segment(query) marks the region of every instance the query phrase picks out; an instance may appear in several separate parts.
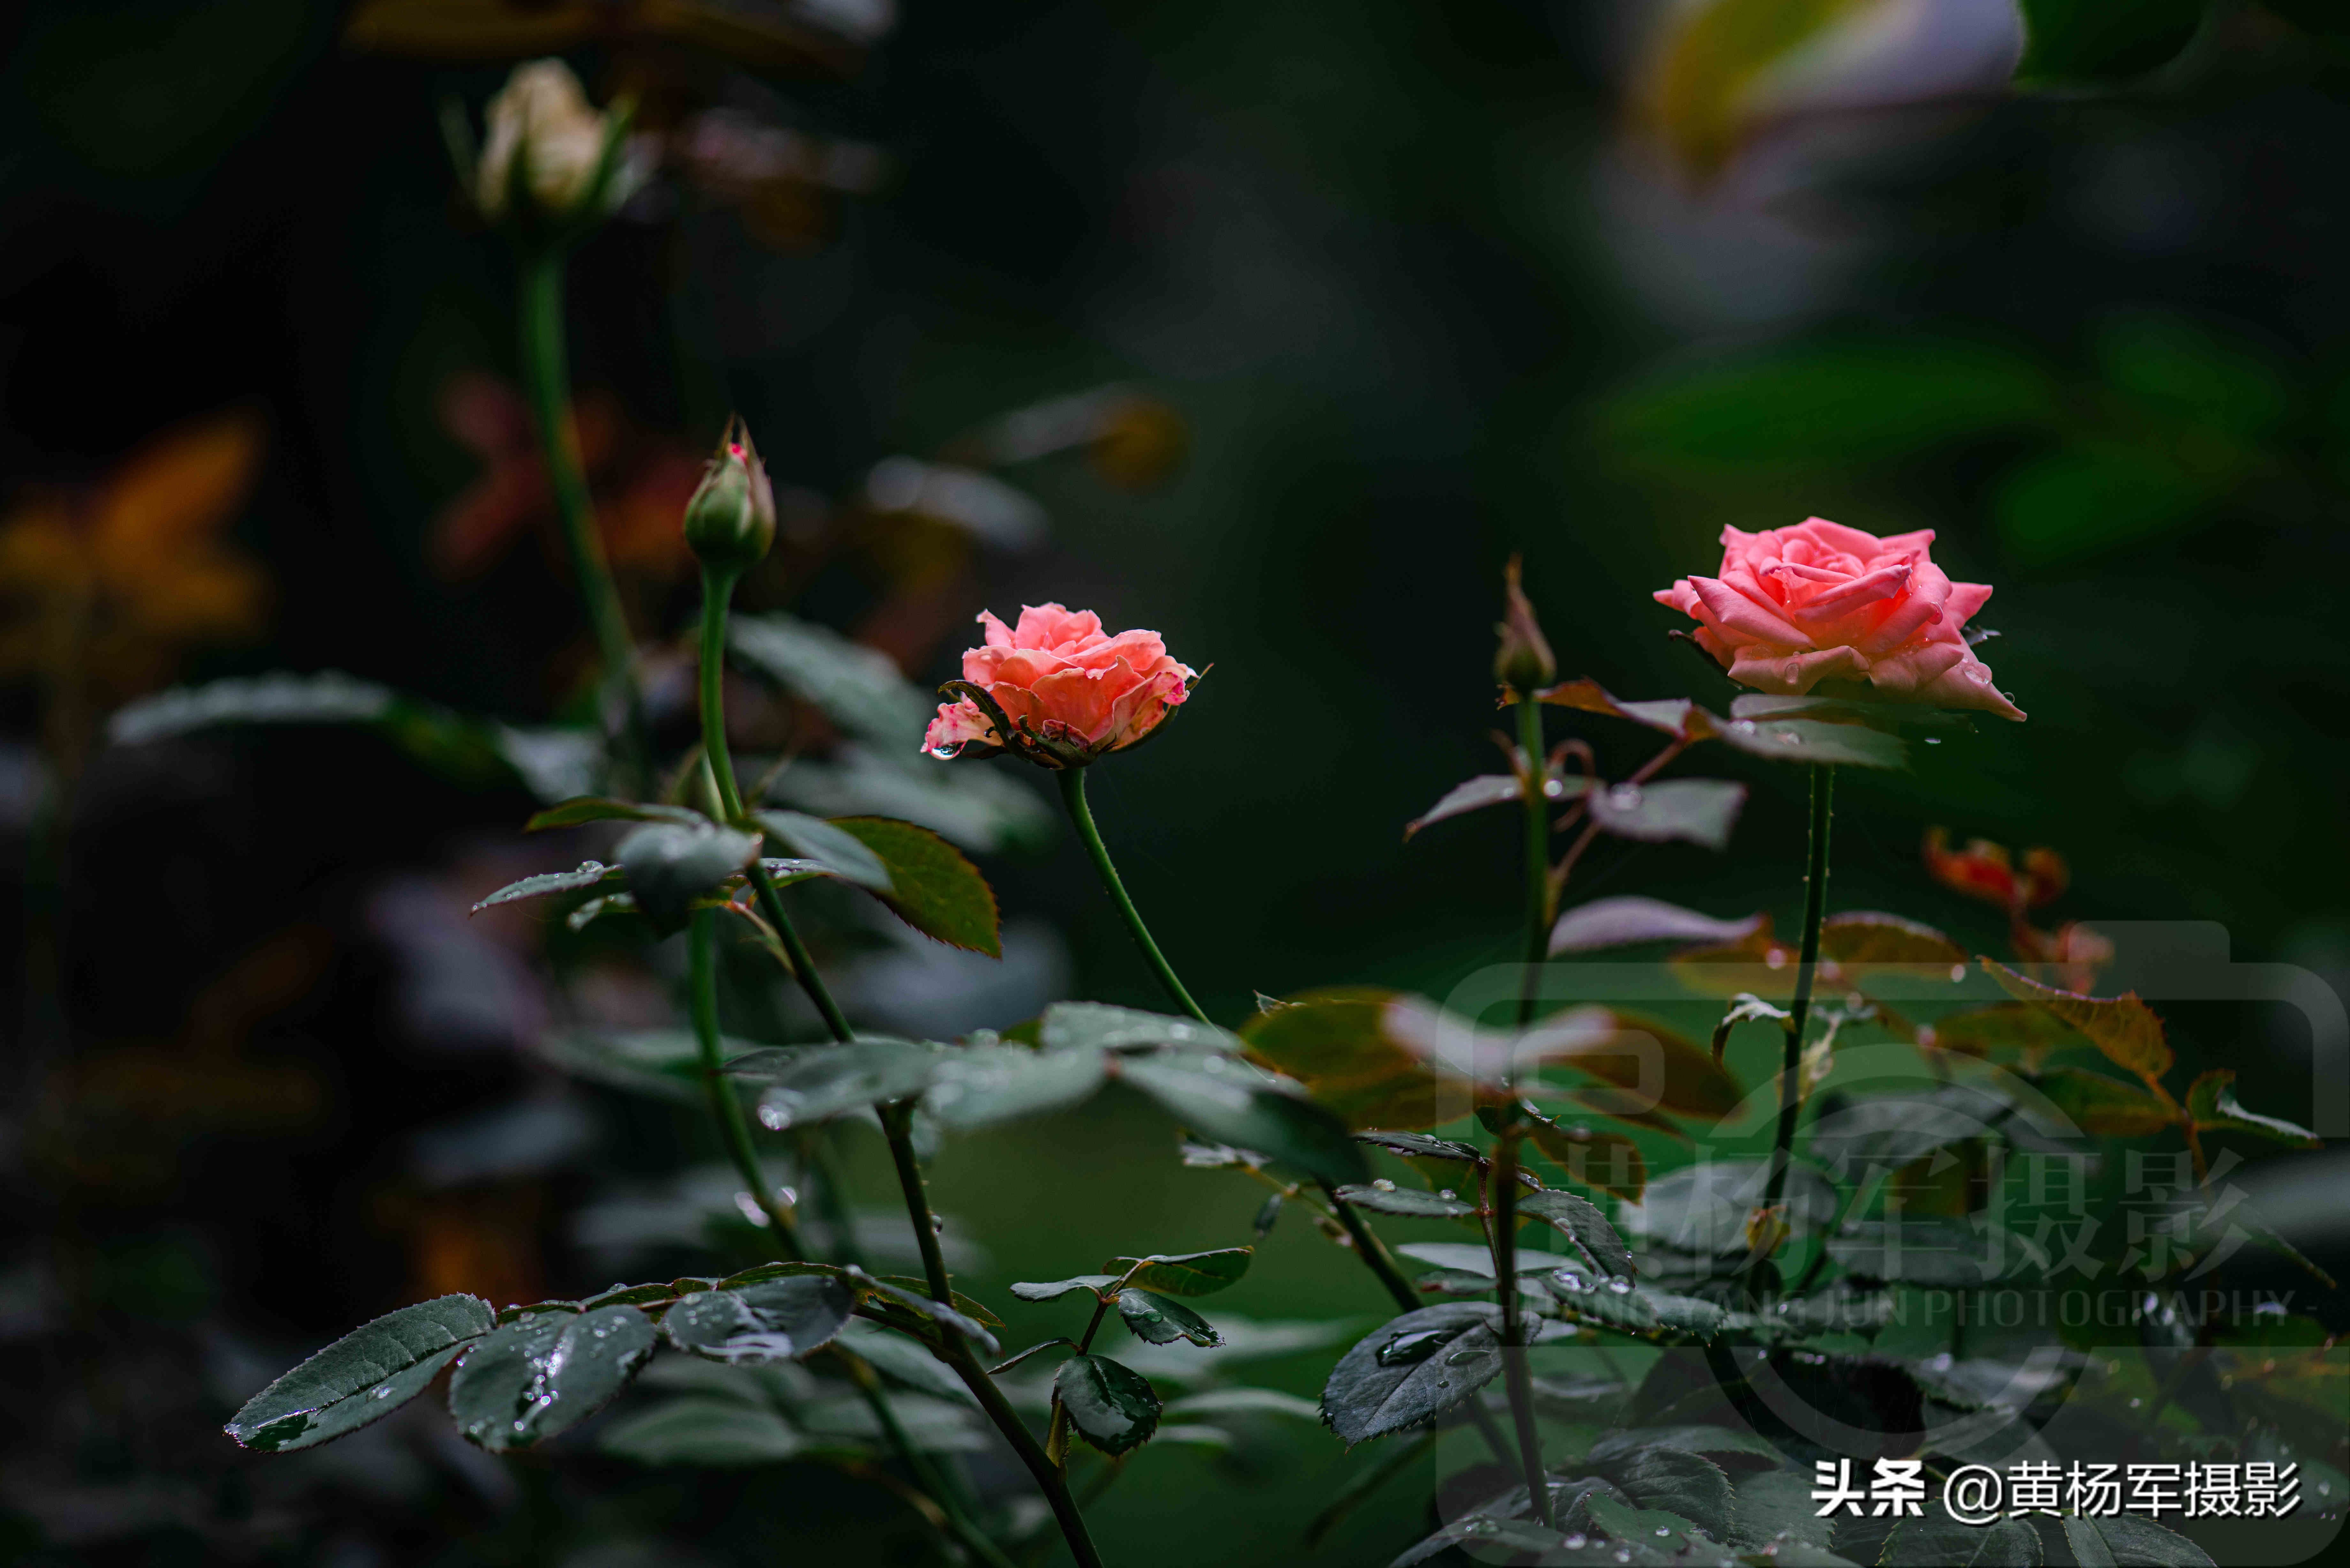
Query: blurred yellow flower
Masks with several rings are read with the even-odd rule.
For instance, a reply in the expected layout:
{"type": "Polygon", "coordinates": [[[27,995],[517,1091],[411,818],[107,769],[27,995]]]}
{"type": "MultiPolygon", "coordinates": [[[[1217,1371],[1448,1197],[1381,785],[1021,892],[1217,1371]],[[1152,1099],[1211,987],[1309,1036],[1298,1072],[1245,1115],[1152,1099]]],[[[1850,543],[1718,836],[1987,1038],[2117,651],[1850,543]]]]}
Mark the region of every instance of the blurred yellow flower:
{"type": "Polygon", "coordinates": [[[0,678],[39,677],[53,687],[109,703],[160,683],[187,647],[248,639],[262,631],[269,596],[264,568],[222,537],[249,495],[266,440],[259,418],[240,409],[212,417],[149,441],[104,480],[86,487],[30,491],[0,524],[0,678]]]}

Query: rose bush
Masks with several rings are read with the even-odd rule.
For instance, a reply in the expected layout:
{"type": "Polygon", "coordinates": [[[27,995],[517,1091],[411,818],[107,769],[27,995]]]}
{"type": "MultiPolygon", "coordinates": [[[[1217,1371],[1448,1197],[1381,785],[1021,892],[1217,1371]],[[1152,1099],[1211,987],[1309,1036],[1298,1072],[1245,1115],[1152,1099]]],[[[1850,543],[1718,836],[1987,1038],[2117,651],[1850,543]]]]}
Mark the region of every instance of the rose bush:
{"type": "Polygon", "coordinates": [[[925,749],[951,756],[972,745],[986,748],[985,754],[1009,750],[1052,767],[1076,766],[1149,737],[1187,697],[1199,674],[1169,655],[1159,633],[1139,629],[1107,635],[1097,614],[1052,603],[1024,607],[1016,626],[1008,627],[990,612],[980,612],[985,643],[964,652],[958,700],[941,705],[924,737],[925,749]]]}
{"type": "Polygon", "coordinates": [[[1738,681],[1764,691],[1804,695],[1824,681],[1866,681],[1882,698],[1984,711],[2019,721],[2026,715],[1991,684],[1991,672],[1975,657],[1963,633],[1965,623],[1991,596],[1989,585],[1952,582],[1929,557],[1935,533],[1927,529],[1884,538],[1814,516],[1795,526],[1751,534],[1725,526],[1719,576],[1682,578],[1653,597],[1702,623],[1694,639],[1738,681]]]}

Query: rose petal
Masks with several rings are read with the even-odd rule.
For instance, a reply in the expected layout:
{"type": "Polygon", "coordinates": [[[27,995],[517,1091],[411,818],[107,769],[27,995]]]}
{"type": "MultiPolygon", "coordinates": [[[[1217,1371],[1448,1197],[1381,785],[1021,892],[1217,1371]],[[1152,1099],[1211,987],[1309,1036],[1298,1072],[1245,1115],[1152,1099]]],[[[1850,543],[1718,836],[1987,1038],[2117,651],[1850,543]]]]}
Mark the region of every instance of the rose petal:
{"type": "Polygon", "coordinates": [[[1838,587],[1823,588],[1794,608],[1804,624],[1834,618],[1863,607],[1892,598],[1908,588],[1913,568],[1905,564],[1885,566],[1853,577],[1838,587]]]}
{"type": "Polygon", "coordinates": [[[1804,649],[1813,647],[1812,638],[1779,615],[1717,579],[1700,576],[1689,579],[1701,607],[1706,624],[1721,631],[1735,633],[1750,639],[1784,648],[1804,649]]]}

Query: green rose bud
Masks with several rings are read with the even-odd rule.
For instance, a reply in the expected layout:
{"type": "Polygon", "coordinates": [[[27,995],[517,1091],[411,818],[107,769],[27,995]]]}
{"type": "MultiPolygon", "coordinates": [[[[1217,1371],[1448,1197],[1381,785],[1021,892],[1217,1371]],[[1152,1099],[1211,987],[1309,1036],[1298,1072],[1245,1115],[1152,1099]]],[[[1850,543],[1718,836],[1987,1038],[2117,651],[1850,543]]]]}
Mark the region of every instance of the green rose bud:
{"type": "Polygon", "coordinates": [[[732,421],[684,513],[683,528],[688,545],[706,566],[741,572],[763,559],[772,545],[777,522],[771,482],[739,417],[732,421]]]}

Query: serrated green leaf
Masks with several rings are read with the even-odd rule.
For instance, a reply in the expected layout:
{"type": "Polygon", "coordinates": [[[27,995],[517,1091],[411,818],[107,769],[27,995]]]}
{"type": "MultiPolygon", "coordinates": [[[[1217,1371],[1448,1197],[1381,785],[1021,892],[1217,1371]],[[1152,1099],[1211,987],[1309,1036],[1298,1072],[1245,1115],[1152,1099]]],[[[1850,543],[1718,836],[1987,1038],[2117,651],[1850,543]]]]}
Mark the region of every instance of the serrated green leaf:
{"type": "Polygon", "coordinates": [[[839,1279],[820,1274],[805,1274],[693,1294],[678,1303],[663,1316],[662,1334],[679,1348],[711,1360],[736,1363],[760,1363],[800,1358],[834,1339],[848,1320],[857,1298],[839,1279]]]}
{"type": "Polygon", "coordinates": [[[1774,1542],[1780,1545],[1783,1557],[1791,1543],[1801,1543],[1825,1552],[1835,1545],[1834,1521],[1821,1516],[1809,1474],[1782,1469],[1760,1471],[1739,1481],[1736,1486],[1734,1545],[1755,1549],[1774,1542]]]}
{"type": "Polygon", "coordinates": [[[965,1131],[1070,1108],[1089,1099],[1107,1080],[1107,1064],[1103,1051],[1088,1048],[1040,1051],[1008,1045],[977,1045],[944,1052],[935,1062],[921,1104],[948,1130],[965,1131]]]}
{"type": "Polygon", "coordinates": [[[945,1305],[919,1292],[875,1277],[859,1269],[847,1269],[842,1274],[849,1284],[882,1297],[904,1310],[963,1335],[993,1357],[1002,1355],[1001,1344],[976,1317],[954,1306],[945,1305]]]}
{"type": "Polygon", "coordinates": [[[1002,958],[996,899],[985,878],[959,850],[931,831],[910,823],[873,816],[838,818],[832,824],[868,848],[887,869],[892,888],[882,900],[910,926],[941,943],[1002,958]]]}
{"type": "Polygon", "coordinates": [[[756,836],[709,824],[691,826],[667,822],[650,822],[637,827],[621,839],[616,854],[638,908],[658,930],[671,931],[683,928],[695,900],[713,892],[725,879],[746,866],[759,847],[756,836]]]}
{"type": "Polygon", "coordinates": [[[2168,1072],[2175,1060],[2159,1019],[2134,992],[2113,998],[2100,998],[2046,986],[1985,956],[1980,961],[1987,972],[2015,1000],[2038,1005],[2086,1035],[2107,1058],[2133,1074],[2158,1079],[2168,1072]]]}
{"type": "Polygon", "coordinates": [[[1253,1249],[1243,1247],[1175,1255],[1153,1254],[1144,1258],[1119,1257],[1103,1265],[1136,1285],[1172,1296],[1194,1297],[1215,1293],[1237,1282],[1247,1272],[1253,1256],[1253,1249]]]}
{"type": "Polygon", "coordinates": [[[1982,1058],[2022,1057],[2031,1064],[2050,1052],[2072,1047],[2091,1048],[2087,1038],[2045,1010],[2027,1003],[2011,1002],[1945,1015],[1920,1032],[1919,1044],[1939,1049],[1982,1058]]]}
{"type": "Polygon", "coordinates": [[[449,1407],[462,1435],[493,1453],[526,1447],[567,1429],[598,1411],[621,1390],[652,1355],[656,1334],[646,1314],[631,1306],[613,1305],[585,1314],[541,1314],[510,1324],[469,1347],[451,1380],[449,1407]]]}
{"type": "Polygon", "coordinates": [[[614,869],[590,858],[572,871],[538,874],[504,886],[471,906],[473,913],[500,905],[586,889],[619,875],[614,869]]]}
{"type": "Polygon", "coordinates": [[[2110,1560],[2125,1568],[2215,1568],[2213,1561],[2198,1544],[2151,1520],[2126,1513],[2109,1517],[2100,1516],[2090,1521],[2112,1554],[2110,1560]]]}
{"type": "Polygon", "coordinates": [[[615,1286],[576,1303],[578,1311],[590,1312],[605,1307],[627,1305],[635,1306],[657,1304],[671,1301],[676,1294],[673,1285],[668,1282],[652,1282],[630,1286],[615,1286]]]}
{"type": "Polygon", "coordinates": [[[762,1124],[777,1130],[810,1125],[871,1106],[910,1098],[924,1091],[942,1054],[913,1042],[881,1037],[862,1037],[843,1045],[768,1049],[728,1064],[729,1074],[765,1083],[757,1111],[762,1124]]]}
{"type": "Polygon", "coordinates": [[[1130,1286],[1116,1297],[1117,1307],[1128,1330],[1149,1344],[1164,1345],[1181,1339],[1204,1348],[1222,1345],[1221,1335],[1203,1317],[1176,1300],[1130,1286]]]}
{"type": "Polygon", "coordinates": [[[1118,1281],[1120,1275],[1114,1273],[1076,1276],[1055,1282],[1014,1282],[1009,1287],[1012,1293],[1020,1300],[1034,1303],[1050,1302],[1081,1291],[1096,1296],[1118,1281]]]}
{"type": "Polygon", "coordinates": [[[1600,1457],[1596,1444],[1592,1464],[1643,1509],[1664,1511],[1689,1521],[1715,1540],[1727,1540],[1734,1532],[1733,1488],[1722,1469],[1699,1452],[1656,1443],[1633,1445],[1600,1457]]]}
{"type": "Polygon", "coordinates": [[[1146,1059],[1118,1058],[1117,1075],[1157,1102],[1187,1130],[1253,1151],[1335,1185],[1364,1180],[1369,1174],[1363,1156],[1338,1118],[1321,1106],[1249,1078],[1250,1068],[1221,1057],[1181,1057],[1171,1054],[1146,1059]]]}
{"type": "Polygon", "coordinates": [[[729,651],[736,662],[818,708],[840,729],[889,745],[914,749],[934,708],[935,700],[906,679],[889,655],[849,639],[824,626],[785,614],[733,615],[727,626],[729,651]]]}
{"type": "Polygon", "coordinates": [[[2105,1075],[2074,1068],[2060,1067],[2043,1070],[2033,1081],[2050,1104],[2084,1133],[2101,1136],[2140,1137],[2176,1124],[2171,1112],[2144,1090],[2105,1075]]]}
{"type": "Polygon", "coordinates": [[[1618,1279],[1606,1282],[1586,1280],[1570,1270],[1553,1270],[1543,1275],[1543,1282],[1558,1303],[1560,1315],[1575,1322],[1651,1339],[1690,1339],[1709,1344],[1731,1323],[1732,1314],[1716,1303],[1618,1279]]]}
{"type": "Polygon", "coordinates": [[[440,1370],[467,1346],[494,1331],[496,1316],[488,1303],[470,1295],[453,1294],[410,1305],[378,1318],[331,1344],[268,1385],[242,1407],[224,1430],[242,1446],[265,1451],[289,1451],[329,1441],[386,1415],[422,1392],[440,1370]]]}
{"type": "Polygon", "coordinates": [[[2189,1087],[2186,1107],[2198,1131],[2242,1131],[2305,1148],[2323,1147],[2322,1140],[2311,1132],[2287,1121],[2250,1112],[2237,1101],[2230,1086],[2237,1075],[2230,1069],[2211,1069],[2199,1075],[2189,1087]]]}
{"type": "Polygon", "coordinates": [[[1469,1145],[1412,1132],[1372,1130],[1355,1134],[1356,1141],[1380,1148],[1408,1159],[1429,1159],[1473,1165],[1482,1163],[1483,1158],[1477,1149],[1469,1145]]]}
{"type": "Polygon", "coordinates": [[[822,868],[827,873],[869,892],[887,897],[894,891],[891,875],[879,856],[859,838],[830,822],[798,812],[763,809],[753,815],[768,836],[796,857],[822,868]]]}
{"type": "Polygon", "coordinates": [[[1658,1554],[1656,1561],[1687,1561],[1692,1558],[1717,1558],[1725,1554],[1721,1543],[1711,1538],[1697,1521],[1665,1509],[1634,1507],[1606,1493],[1596,1490],[1586,1495],[1585,1503],[1590,1521],[1620,1543],[1635,1544],[1658,1554]]]}
{"type": "Polygon", "coordinates": [[[1105,1356],[1085,1353],[1064,1361],[1055,1374],[1054,1386],[1075,1430],[1097,1449],[1112,1456],[1125,1453],[1149,1440],[1158,1428],[1162,1407],[1147,1378],[1120,1363],[1105,1356]]]}
{"type": "Polygon", "coordinates": [[[1981,1526],[1962,1524],[1931,1504],[1923,1517],[1903,1519],[1888,1538],[1878,1561],[1889,1568],[2040,1568],[2043,1555],[2037,1532],[2025,1521],[2008,1518],[1981,1526]]]}
{"type": "Polygon", "coordinates": [[[1516,1206],[1519,1213],[1548,1224],[1568,1238],[1588,1265],[1605,1276],[1629,1276],[1637,1272],[1630,1252],[1612,1225],[1596,1206],[1569,1193],[1547,1190],[1520,1195],[1516,1206]]]}
{"type": "Polygon", "coordinates": [[[1357,1207],[1400,1217],[1439,1219],[1475,1216],[1479,1207],[1473,1202],[1431,1191],[1359,1184],[1337,1188],[1338,1196],[1357,1207]]]}
{"type": "Polygon", "coordinates": [[[1416,1425],[1469,1397],[1501,1373],[1503,1362],[1497,1334],[1501,1309],[1485,1303],[1452,1303],[1422,1308],[1391,1320],[1347,1351],[1330,1374],[1322,1397],[1323,1417],[1348,1446],[1416,1425]]]}

